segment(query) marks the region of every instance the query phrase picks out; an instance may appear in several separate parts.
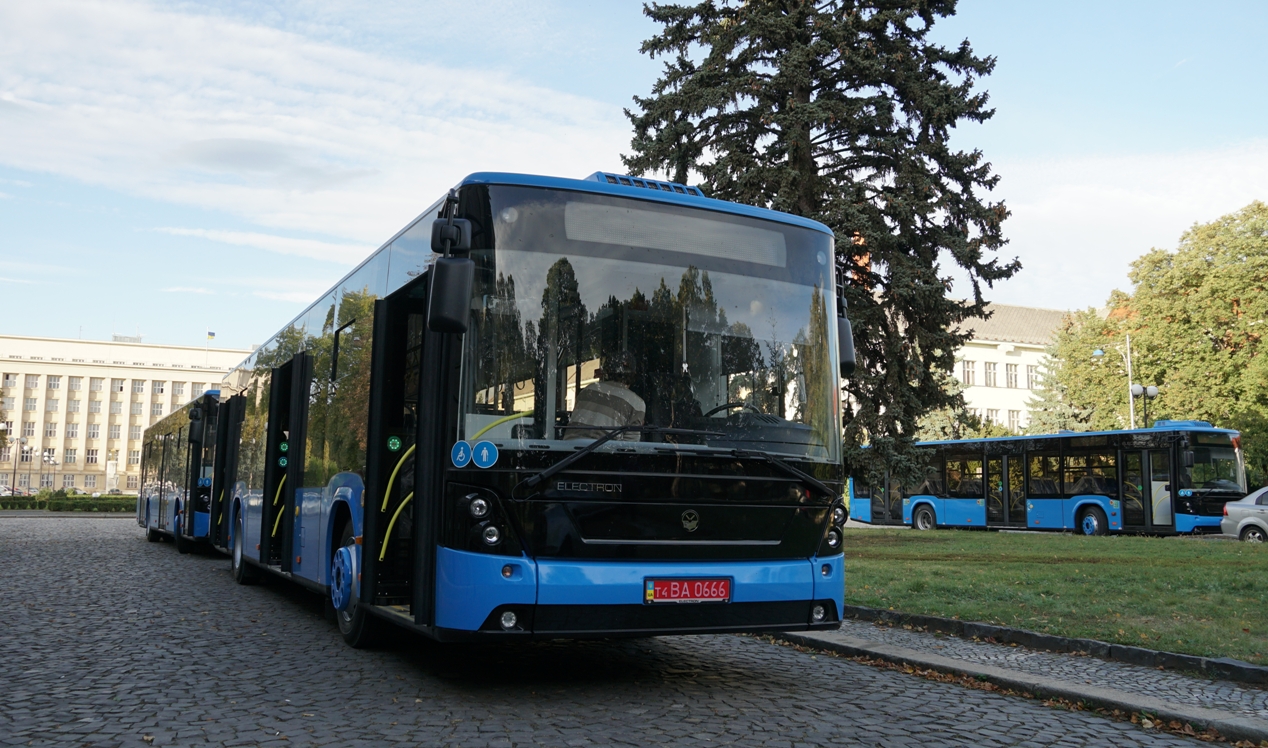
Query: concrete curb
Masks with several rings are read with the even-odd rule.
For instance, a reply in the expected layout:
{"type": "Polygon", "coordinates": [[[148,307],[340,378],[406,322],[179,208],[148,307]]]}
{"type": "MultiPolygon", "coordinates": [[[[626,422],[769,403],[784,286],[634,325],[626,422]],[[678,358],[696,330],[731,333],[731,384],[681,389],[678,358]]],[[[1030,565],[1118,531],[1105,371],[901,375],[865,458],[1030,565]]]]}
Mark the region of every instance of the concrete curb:
{"type": "Polygon", "coordinates": [[[1055,697],[1077,702],[1083,702],[1102,708],[1151,714],[1168,721],[1173,720],[1191,724],[1197,729],[1213,728],[1231,740],[1268,741],[1268,721],[1208,708],[1173,703],[1142,695],[1013,671],[993,666],[974,663],[897,646],[877,643],[835,632],[777,633],[776,638],[806,647],[830,651],[849,656],[861,656],[988,681],[1000,686],[1049,698],[1055,697]]]}
{"type": "Polygon", "coordinates": [[[844,605],[842,617],[868,621],[880,621],[913,626],[966,638],[991,639],[1000,643],[1016,644],[1033,649],[1062,653],[1079,652],[1107,660],[1154,668],[1162,668],[1194,672],[1218,679],[1268,686],[1268,668],[1230,658],[1209,658],[1104,642],[1097,640],[1065,637],[1038,633],[1021,629],[933,616],[910,614],[861,606],[844,605]]]}

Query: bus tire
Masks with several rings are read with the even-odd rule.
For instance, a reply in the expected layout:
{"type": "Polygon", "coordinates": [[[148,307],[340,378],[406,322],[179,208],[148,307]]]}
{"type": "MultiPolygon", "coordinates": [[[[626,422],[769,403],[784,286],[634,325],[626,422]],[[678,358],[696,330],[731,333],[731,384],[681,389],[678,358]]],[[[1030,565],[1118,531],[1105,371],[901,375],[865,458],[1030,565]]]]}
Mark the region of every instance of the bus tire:
{"type": "Polygon", "coordinates": [[[1243,529],[1240,535],[1240,540],[1244,542],[1257,543],[1262,543],[1268,540],[1268,536],[1263,529],[1257,526],[1252,525],[1243,529]]]}
{"type": "Polygon", "coordinates": [[[243,519],[239,516],[235,524],[233,543],[231,555],[231,569],[234,580],[241,585],[248,585],[255,584],[258,580],[258,573],[250,567],[245,558],[245,536],[243,519]]]}
{"type": "Polygon", "coordinates": [[[921,504],[914,512],[912,525],[913,529],[924,531],[936,529],[936,516],[933,509],[930,506],[921,504]]]}
{"type": "Polygon", "coordinates": [[[1084,509],[1080,514],[1080,518],[1078,524],[1079,532],[1086,536],[1103,536],[1108,534],[1108,523],[1105,514],[1099,507],[1092,506],[1084,509]]]}
{"type": "Polygon", "coordinates": [[[153,543],[162,541],[162,535],[154,527],[146,527],[146,540],[153,543]]]}
{"type": "Polygon", "coordinates": [[[175,548],[180,554],[187,554],[191,552],[193,543],[192,541],[188,539],[177,529],[173,534],[173,540],[175,548]]]}
{"type": "MultiPolygon", "coordinates": [[[[359,605],[358,595],[353,595],[346,610],[342,611],[335,611],[335,622],[346,644],[356,649],[364,649],[374,647],[381,634],[381,622],[359,605]]],[[[351,518],[344,523],[339,534],[339,548],[355,545],[355,538],[351,518]]]]}

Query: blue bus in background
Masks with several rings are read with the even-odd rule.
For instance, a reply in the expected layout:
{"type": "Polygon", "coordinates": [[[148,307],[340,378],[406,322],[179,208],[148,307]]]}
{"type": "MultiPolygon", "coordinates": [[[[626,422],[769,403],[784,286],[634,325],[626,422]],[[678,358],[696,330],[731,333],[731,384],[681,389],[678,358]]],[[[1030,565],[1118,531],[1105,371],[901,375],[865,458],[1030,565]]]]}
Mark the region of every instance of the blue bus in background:
{"type": "Polygon", "coordinates": [[[918,445],[928,458],[924,481],[911,488],[892,477],[856,475],[851,479],[850,514],[854,520],[879,525],[908,525],[922,531],[943,527],[1075,531],[1089,536],[1120,532],[1153,534],[1219,533],[1224,503],[1245,497],[1247,490],[1239,433],[1199,421],[1158,420],[1148,429],[929,442],[918,445]]]}
{"type": "Polygon", "coordinates": [[[707,198],[694,187],[601,172],[582,180],[483,172],[470,176],[397,234],[227,375],[219,391],[166,418],[147,432],[146,482],[137,517],[152,538],[173,537],[182,549],[200,543],[229,554],[233,576],[244,585],[268,574],[325,595],[328,614],[351,646],[367,645],[383,624],[395,624],[440,640],[577,637],[833,628],[845,593],[841,529],[845,518],[838,379],[854,369],[851,331],[835,283],[834,238],[828,227],[804,218],[707,198]]]}

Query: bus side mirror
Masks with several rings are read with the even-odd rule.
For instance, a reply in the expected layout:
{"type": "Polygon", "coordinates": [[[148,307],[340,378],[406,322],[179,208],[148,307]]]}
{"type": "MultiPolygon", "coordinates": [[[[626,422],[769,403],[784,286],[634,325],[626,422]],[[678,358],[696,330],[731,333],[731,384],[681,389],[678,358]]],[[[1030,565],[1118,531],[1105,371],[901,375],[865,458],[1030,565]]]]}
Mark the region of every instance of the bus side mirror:
{"type": "Polygon", "coordinates": [[[1181,456],[1182,466],[1186,468],[1190,468],[1194,466],[1195,462],[1195,454],[1193,450],[1184,450],[1181,456]]]}
{"type": "Polygon", "coordinates": [[[842,377],[849,377],[856,370],[856,359],[851,324],[848,318],[841,315],[838,319],[839,353],[840,359],[840,372],[842,377]]]}
{"type": "Polygon", "coordinates": [[[470,299],[475,267],[474,261],[468,258],[444,257],[437,259],[431,269],[431,280],[428,303],[428,328],[436,332],[461,334],[467,332],[470,310],[470,299]]]}
{"type": "Polygon", "coordinates": [[[471,222],[466,219],[455,218],[451,219],[442,218],[433,221],[431,247],[433,252],[444,254],[455,251],[466,251],[471,248],[472,230],[471,222]]]}

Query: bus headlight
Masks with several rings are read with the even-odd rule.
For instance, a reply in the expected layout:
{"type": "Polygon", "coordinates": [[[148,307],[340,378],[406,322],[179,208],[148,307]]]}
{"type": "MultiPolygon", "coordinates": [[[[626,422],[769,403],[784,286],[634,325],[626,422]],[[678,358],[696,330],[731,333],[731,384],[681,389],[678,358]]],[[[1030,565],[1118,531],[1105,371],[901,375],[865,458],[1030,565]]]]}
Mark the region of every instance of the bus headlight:
{"type": "Polygon", "coordinates": [[[478,497],[471,500],[469,506],[469,510],[472,516],[477,519],[482,519],[489,514],[490,507],[488,501],[483,498],[478,497]]]}
{"type": "Polygon", "coordinates": [[[847,518],[846,512],[843,506],[837,504],[833,509],[831,518],[832,524],[839,526],[844,524],[847,518]]]}
{"type": "Polygon", "coordinates": [[[485,543],[491,546],[496,545],[501,541],[501,532],[495,525],[490,525],[485,528],[482,534],[482,537],[485,543]]]}
{"type": "Polygon", "coordinates": [[[515,628],[518,622],[516,614],[510,611],[502,613],[500,620],[500,624],[503,630],[510,630],[515,628]]]}
{"type": "Polygon", "coordinates": [[[841,545],[842,537],[840,531],[834,527],[828,531],[825,540],[827,547],[832,550],[837,550],[841,545]]]}
{"type": "Polygon", "coordinates": [[[811,612],[811,618],[813,623],[821,623],[825,618],[827,614],[823,605],[814,605],[811,612]]]}

